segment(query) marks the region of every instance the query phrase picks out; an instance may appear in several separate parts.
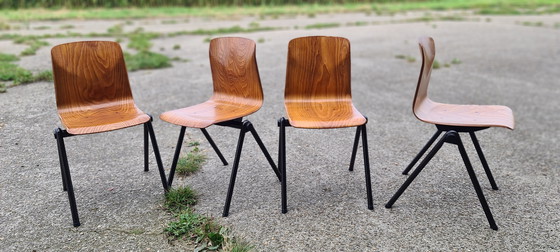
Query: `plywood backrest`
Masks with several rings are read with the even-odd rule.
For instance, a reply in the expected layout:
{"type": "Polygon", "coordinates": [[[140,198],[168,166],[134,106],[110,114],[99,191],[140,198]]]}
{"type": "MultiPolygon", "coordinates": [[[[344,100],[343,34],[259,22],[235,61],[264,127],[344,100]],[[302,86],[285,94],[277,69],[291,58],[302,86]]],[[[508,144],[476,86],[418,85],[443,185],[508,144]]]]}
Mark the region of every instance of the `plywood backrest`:
{"type": "Polygon", "coordinates": [[[66,112],[90,110],[106,106],[129,106],[134,104],[122,51],[118,43],[106,41],[86,41],[63,44],[55,47],[51,51],[56,99],[57,105],[59,112],[66,112]]]}
{"type": "Polygon", "coordinates": [[[255,42],[249,39],[236,37],[224,37],[211,40],[209,54],[214,90],[214,94],[212,98],[217,100],[256,105],[262,104],[263,96],[262,88],[256,60],[256,47],[255,42]]]}
{"type": "Polygon", "coordinates": [[[416,114],[416,110],[424,100],[428,99],[428,88],[433,64],[435,56],[435,49],[434,40],[430,37],[420,37],[419,40],[419,45],[420,51],[422,55],[422,64],[421,69],[418,80],[417,86],[413,103],[413,110],[416,114]]]}
{"type": "Polygon", "coordinates": [[[319,101],[336,100],[344,100],[351,99],[351,80],[350,43],[346,38],[337,37],[311,36],[313,37],[303,37],[294,39],[289,42],[288,51],[288,57],[285,88],[285,98],[286,102],[293,100],[315,100],[319,101]]]}

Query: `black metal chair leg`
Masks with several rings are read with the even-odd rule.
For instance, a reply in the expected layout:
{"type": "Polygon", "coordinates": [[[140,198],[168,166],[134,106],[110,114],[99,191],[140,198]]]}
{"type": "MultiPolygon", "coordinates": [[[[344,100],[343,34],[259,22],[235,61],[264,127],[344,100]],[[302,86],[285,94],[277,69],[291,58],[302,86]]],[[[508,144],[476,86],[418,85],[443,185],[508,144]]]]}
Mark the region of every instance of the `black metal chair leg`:
{"type": "Polygon", "coordinates": [[[223,165],[228,165],[228,163],[226,159],[224,157],[211,137],[206,130],[207,129],[201,128],[201,130],[208,141],[220,159],[222,161],[223,165]]]}
{"type": "Polygon", "coordinates": [[[253,125],[248,121],[245,122],[248,122],[247,126],[259,146],[261,150],[265,156],[271,167],[275,173],[278,179],[281,181],[281,176],[279,171],[277,167],[262,141],[255,129],[253,125]]]}
{"type": "MultiPolygon", "coordinates": [[[[66,183],[65,178],[66,178],[64,170],[64,162],[63,158],[61,154],[60,146],[58,143],[58,139],[57,142],[57,151],[59,158],[60,167],[61,171],[61,175],[62,181],[63,191],[67,191],[66,183]]],[[[59,136],[59,134],[58,132],[62,130],[60,128],[56,128],[53,133],[56,140],[59,136]]],[[[62,137],[61,135],[60,137],[62,137]]]]}
{"type": "Polygon", "coordinates": [[[407,179],[404,183],[393,196],[385,206],[387,208],[391,208],[392,206],[401,195],[407,188],[416,177],[433,157],[439,150],[446,141],[447,138],[450,137],[450,132],[447,132],[438,142],[434,147],[422,161],[420,164],[412,173],[407,179]]]}
{"type": "Polygon", "coordinates": [[[168,188],[171,188],[176,168],[181,150],[186,128],[185,126],[181,126],[180,132],[173,159],[172,164],[170,169],[170,173],[168,178],[167,183],[168,188]]]}
{"type": "Polygon", "coordinates": [[[368,205],[368,209],[373,210],[373,202],[371,184],[370,171],[369,156],[368,152],[367,135],[366,124],[363,125],[358,127],[359,130],[361,127],[362,135],[362,142],[364,159],[365,175],[366,185],[367,197],[368,205]]]}
{"type": "Polygon", "coordinates": [[[157,164],[161,179],[163,188],[167,192],[169,188],[167,182],[167,180],[163,166],[163,165],[160,154],[159,149],[154,131],[151,122],[152,120],[149,121],[144,124],[147,125],[152,144],[152,145],[156,159],[157,164]]]}
{"type": "Polygon", "coordinates": [[[281,173],[281,213],[287,213],[287,195],[286,172],[286,157],[285,134],[285,128],[288,122],[283,116],[278,122],[279,130],[279,169],[281,173]]]}
{"type": "Polygon", "coordinates": [[[226,218],[229,214],[229,210],[233,193],[236,177],[239,164],[240,160],[241,153],[243,145],[245,134],[247,130],[247,121],[246,121],[241,128],[239,137],[233,166],[232,167],[232,173],[231,173],[229,186],[222,216],[226,218]]]}
{"type": "Polygon", "coordinates": [[[356,130],[356,132],[353,147],[352,152],[351,159],[349,167],[349,171],[353,171],[354,164],[355,162],[355,158],[357,153],[357,149],[359,141],[361,129],[360,130],[360,126],[358,126],[356,130]]]}
{"type": "Polygon", "coordinates": [[[494,230],[499,230],[494,220],[490,209],[488,205],[479,183],[477,179],[463,144],[458,133],[454,132],[458,148],[464,162],[470,178],[472,183],[480,202],[489,223],[490,227],[494,230]]]}
{"type": "Polygon", "coordinates": [[[493,190],[497,190],[499,189],[494,179],[485,157],[474,132],[469,132],[470,136],[472,140],[478,155],[480,159],[486,174],[493,190]]]}
{"type": "Polygon", "coordinates": [[[149,149],[148,128],[146,124],[145,123],[143,127],[144,131],[144,171],[149,171],[149,149]]]}
{"type": "Polygon", "coordinates": [[[408,173],[412,168],[424,154],[429,148],[433,143],[439,136],[442,132],[443,131],[438,129],[436,132],[427,143],[416,156],[411,162],[405,169],[402,173],[403,175],[407,175],[408,173]]]}
{"type": "Polygon", "coordinates": [[[72,217],[73,222],[73,226],[76,227],[80,226],[79,216],[78,213],[75,198],[71,177],[68,163],[67,158],[65,146],[63,138],[63,131],[59,128],[55,130],[55,133],[57,141],[57,145],[59,154],[59,158],[61,159],[61,167],[64,185],[68,194],[68,198],[70,206],[72,217]]]}

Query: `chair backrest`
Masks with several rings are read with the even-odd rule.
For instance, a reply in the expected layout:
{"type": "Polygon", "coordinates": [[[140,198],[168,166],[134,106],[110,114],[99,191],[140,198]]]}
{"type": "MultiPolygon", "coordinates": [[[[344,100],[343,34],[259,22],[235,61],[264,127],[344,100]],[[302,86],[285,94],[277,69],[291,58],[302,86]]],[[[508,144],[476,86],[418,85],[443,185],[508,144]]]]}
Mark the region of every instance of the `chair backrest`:
{"type": "Polygon", "coordinates": [[[430,99],[428,97],[428,88],[433,64],[435,56],[435,49],[434,40],[430,37],[420,37],[419,40],[419,46],[422,56],[422,64],[421,69],[418,80],[417,86],[413,103],[413,112],[418,118],[417,110],[423,102],[428,101],[429,103],[430,99]]]}
{"type": "Polygon", "coordinates": [[[108,106],[119,106],[126,107],[135,106],[131,91],[126,68],[121,48],[118,43],[107,41],[85,41],[57,45],[51,51],[55,90],[57,106],[59,113],[68,112],[84,112],[108,106]]]}
{"type": "Polygon", "coordinates": [[[255,106],[262,106],[263,98],[263,94],[256,58],[256,47],[255,42],[249,39],[236,37],[224,37],[211,40],[209,52],[213,83],[214,92],[211,99],[229,102],[240,103],[255,106]]]}
{"type": "Polygon", "coordinates": [[[337,37],[315,36],[298,38],[291,40],[288,47],[288,57],[285,88],[285,102],[303,100],[308,101],[351,100],[350,42],[345,38],[337,37]]]}

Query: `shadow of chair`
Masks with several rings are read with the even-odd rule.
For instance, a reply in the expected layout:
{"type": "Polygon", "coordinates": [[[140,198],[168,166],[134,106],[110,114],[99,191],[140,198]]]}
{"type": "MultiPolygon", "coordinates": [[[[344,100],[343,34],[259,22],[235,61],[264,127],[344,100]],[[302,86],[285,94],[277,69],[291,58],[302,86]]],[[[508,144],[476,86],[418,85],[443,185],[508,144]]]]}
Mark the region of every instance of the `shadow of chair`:
{"type": "Polygon", "coordinates": [[[494,190],[498,189],[496,184],[475,134],[474,132],[492,127],[501,127],[514,130],[514,117],[511,109],[505,106],[489,105],[462,105],[438,103],[431,100],[428,96],[428,87],[435,55],[435,48],[433,39],[429,37],[423,37],[419,39],[419,45],[423,60],[415,95],[413,103],[413,113],[419,120],[427,123],[434,124],[437,128],[436,132],[402,173],[406,175],[442,133],[446,132],[422,161],[405,182],[385,206],[390,208],[442,146],[445,143],[455,144],[458,148],[475,190],[491,228],[495,230],[498,229],[471,164],[461,139],[459,133],[464,132],[469,133],[487,176],[491,185],[494,190]]]}
{"type": "Polygon", "coordinates": [[[143,124],[144,128],[144,170],[149,171],[148,144],[148,135],[151,139],[164,191],[167,190],[167,182],[160,156],[156,139],[151,122],[152,117],[138,109],[133,99],[122,51],[118,43],[105,41],[88,41],[63,44],[54,47],[51,51],[56,99],[58,114],[64,129],[56,128],[54,134],[57,144],[63,184],[63,188],[68,194],[74,227],[80,225],[64,140],[65,137],[105,132],[143,124]]]}
{"type": "Polygon", "coordinates": [[[180,132],[172,163],[168,181],[170,187],[172,184],[181,149],[186,127],[199,128],[219,157],[224,165],[228,164],[218,148],[206,130],[207,127],[214,125],[236,128],[240,130],[227,196],[222,216],[228,216],[245,135],[248,131],[252,134],[273,170],[279,179],[280,174],[275,164],[251,122],[242,118],[259,110],[263,103],[263,95],[255,53],[256,46],[253,40],[237,37],[224,37],[211,40],[209,53],[213,84],[213,94],[209,100],[203,103],[188,107],[166,112],[160,115],[161,120],[181,126],[180,132]]]}
{"type": "Polygon", "coordinates": [[[347,39],[338,37],[311,36],[293,39],[289,42],[287,67],[284,100],[287,118],[282,117],[278,122],[279,130],[279,169],[281,173],[281,213],[287,213],[286,151],[285,128],[290,126],[295,128],[312,129],[327,129],[351,127],[357,127],[351,157],[349,169],[352,172],[360,136],[362,137],[368,210],[373,208],[366,129],[367,119],[353,106],[351,93],[350,44],[347,39]]]}

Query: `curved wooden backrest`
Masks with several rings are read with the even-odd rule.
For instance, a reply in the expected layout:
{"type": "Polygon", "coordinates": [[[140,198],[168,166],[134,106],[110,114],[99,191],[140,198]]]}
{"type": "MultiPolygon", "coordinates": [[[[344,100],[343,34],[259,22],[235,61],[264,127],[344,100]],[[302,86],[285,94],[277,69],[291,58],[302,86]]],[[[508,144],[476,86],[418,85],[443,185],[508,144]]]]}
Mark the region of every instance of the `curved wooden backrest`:
{"type": "Polygon", "coordinates": [[[56,46],[51,50],[53,69],[53,73],[57,105],[59,113],[78,112],[88,111],[109,106],[135,107],[129,82],[122,51],[118,43],[106,41],[85,41],[64,44],[56,46]]]}
{"type": "Polygon", "coordinates": [[[313,36],[311,37],[303,37],[294,39],[289,42],[288,51],[288,57],[285,90],[285,102],[298,101],[332,101],[351,100],[350,42],[345,38],[337,37],[313,36]]]}
{"type": "Polygon", "coordinates": [[[209,52],[214,91],[213,95],[211,99],[228,102],[245,104],[253,106],[261,106],[263,101],[263,93],[255,55],[256,49],[255,42],[249,39],[236,37],[224,37],[211,40],[209,52]]]}
{"type": "Polygon", "coordinates": [[[435,56],[435,49],[434,40],[430,37],[420,37],[419,40],[419,46],[422,56],[422,62],[421,71],[418,80],[417,86],[413,103],[413,110],[414,114],[418,117],[417,112],[416,112],[420,105],[424,102],[429,102],[428,93],[428,89],[432,68],[433,63],[435,56]]]}

